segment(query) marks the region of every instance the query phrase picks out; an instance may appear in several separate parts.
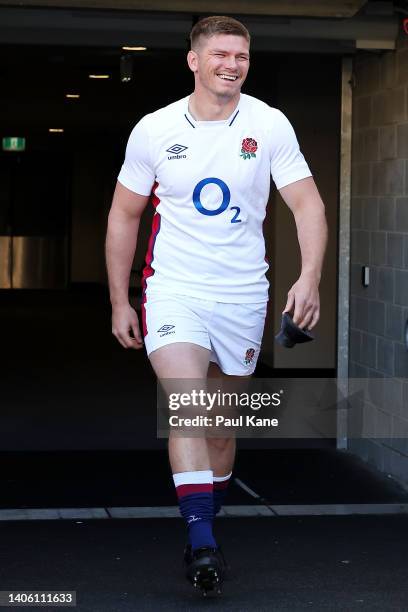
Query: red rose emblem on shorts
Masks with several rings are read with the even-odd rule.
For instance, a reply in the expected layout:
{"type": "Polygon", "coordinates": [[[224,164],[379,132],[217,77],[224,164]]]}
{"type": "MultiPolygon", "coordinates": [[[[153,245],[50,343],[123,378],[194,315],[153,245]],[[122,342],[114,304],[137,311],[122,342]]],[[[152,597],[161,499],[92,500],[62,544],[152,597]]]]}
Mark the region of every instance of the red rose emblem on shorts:
{"type": "Polygon", "coordinates": [[[248,349],[247,349],[244,360],[245,365],[249,365],[253,361],[255,354],[255,350],[254,348],[250,348],[248,349]]]}
{"type": "Polygon", "coordinates": [[[256,152],[258,148],[258,145],[256,141],[252,138],[246,138],[242,141],[241,150],[241,157],[243,157],[243,159],[249,159],[252,157],[256,157],[256,152]]]}

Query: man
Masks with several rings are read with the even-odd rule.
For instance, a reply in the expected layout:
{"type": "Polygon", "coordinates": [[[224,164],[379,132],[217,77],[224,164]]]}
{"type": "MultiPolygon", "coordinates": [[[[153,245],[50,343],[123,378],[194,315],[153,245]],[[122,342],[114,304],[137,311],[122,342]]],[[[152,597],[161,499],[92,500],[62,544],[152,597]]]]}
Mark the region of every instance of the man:
{"type": "MultiPolygon", "coordinates": [[[[140,349],[143,344],[137,316],[128,301],[128,284],[141,215],[152,193],[155,212],[143,276],[143,296],[142,313],[144,342],[150,361],[159,379],[204,379],[208,376],[247,377],[253,373],[259,353],[264,325],[268,295],[267,268],[262,227],[269,194],[270,174],[295,218],[302,258],[301,275],[289,291],[284,312],[291,312],[295,323],[302,328],[313,329],[319,318],[319,284],[327,233],[324,206],[289,122],[281,112],[252,97],[240,93],[248,72],[250,36],[246,28],[233,18],[213,16],[199,21],[191,31],[191,49],[187,55],[188,66],[194,75],[195,87],[191,95],[142,118],[131,133],[109,216],[106,250],[112,309],[112,331],[124,348],[140,349]]],[[[214,588],[222,581],[224,566],[212,529],[215,514],[219,511],[233,467],[235,451],[235,438],[176,437],[170,432],[169,456],[181,512],[187,523],[190,543],[186,553],[187,575],[192,583],[205,590],[214,588]]]]}

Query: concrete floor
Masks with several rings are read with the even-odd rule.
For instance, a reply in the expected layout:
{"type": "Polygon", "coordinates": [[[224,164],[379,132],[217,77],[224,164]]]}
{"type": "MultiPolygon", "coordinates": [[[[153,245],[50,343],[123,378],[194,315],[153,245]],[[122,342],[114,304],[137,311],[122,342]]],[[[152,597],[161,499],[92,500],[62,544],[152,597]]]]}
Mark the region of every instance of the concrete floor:
{"type": "Polygon", "coordinates": [[[176,610],[210,610],[298,612],[303,610],[324,611],[358,611],[405,612],[408,608],[407,555],[408,516],[370,517],[325,517],[218,519],[217,538],[222,544],[232,569],[221,598],[205,600],[186,583],[181,567],[184,527],[180,519],[152,519],[93,521],[43,521],[4,523],[0,525],[1,549],[0,581],[2,590],[76,590],[78,612],[110,612],[176,610]]]}

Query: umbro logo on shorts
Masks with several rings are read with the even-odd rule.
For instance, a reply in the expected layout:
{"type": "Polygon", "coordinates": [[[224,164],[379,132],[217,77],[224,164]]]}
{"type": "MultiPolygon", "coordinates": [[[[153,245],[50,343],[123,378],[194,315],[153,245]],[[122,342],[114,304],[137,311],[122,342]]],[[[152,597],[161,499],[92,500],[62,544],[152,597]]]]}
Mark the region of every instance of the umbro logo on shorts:
{"type": "Polygon", "coordinates": [[[159,329],[157,331],[160,335],[160,337],[162,337],[166,335],[173,334],[176,332],[174,331],[170,331],[173,330],[175,326],[173,325],[164,325],[159,329]]]}
{"type": "Polygon", "coordinates": [[[188,157],[185,155],[181,155],[184,151],[188,149],[188,147],[179,144],[175,144],[166,150],[166,152],[175,154],[167,157],[169,160],[174,159],[182,159],[188,157]]]}
{"type": "Polygon", "coordinates": [[[164,325],[158,330],[156,330],[160,333],[161,332],[165,332],[169,331],[175,327],[174,325],[164,325]]]}

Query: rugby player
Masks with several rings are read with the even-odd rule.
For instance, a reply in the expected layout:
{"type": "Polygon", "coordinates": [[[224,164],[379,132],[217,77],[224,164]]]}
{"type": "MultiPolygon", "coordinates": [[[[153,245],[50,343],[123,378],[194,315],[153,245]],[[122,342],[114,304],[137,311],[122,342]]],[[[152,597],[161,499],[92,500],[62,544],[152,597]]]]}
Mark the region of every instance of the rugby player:
{"type": "MultiPolygon", "coordinates": [[[[327,235],[324,205],[289,120],[280,110],[241,92],[250,65],[250,34],[243,24],[231,17],[213,16],[200,20],[192,30],[187,62],[194,77],[194,90],[191,94],[143,117],[130,134],[124,162],[119,174],[108,222],[106,252],[112,310],[112,332],[124,348],[139,349],[144,345],[158,379],[205,379],[209,376],[248,378],[254,371],[260,350],[268,298],[267,264],[262,227],[270,191],[270,176],[294,216],[301,253],[301,271],[298,279],[289,290],[284,312],[291,312],[295,324],[310,331],[319,320],[319,285],[327,235]],[[150,198],[155,209],[143,276],[142,329],[128,299],[129,276],[136,246],[140,218],[150,198]]],[[[189,542],[185,552],[188,579],[205,591],[218,588],[223,578],[225,564],[213,532],[213,522],[222,505],[234,464],[235,442],[233,435],[226,438],[176,436],[169,432],[169,457],[181,513],[187,523],[189,542]]]]}

